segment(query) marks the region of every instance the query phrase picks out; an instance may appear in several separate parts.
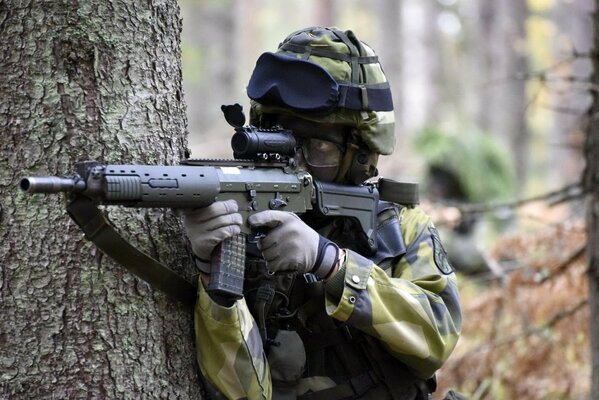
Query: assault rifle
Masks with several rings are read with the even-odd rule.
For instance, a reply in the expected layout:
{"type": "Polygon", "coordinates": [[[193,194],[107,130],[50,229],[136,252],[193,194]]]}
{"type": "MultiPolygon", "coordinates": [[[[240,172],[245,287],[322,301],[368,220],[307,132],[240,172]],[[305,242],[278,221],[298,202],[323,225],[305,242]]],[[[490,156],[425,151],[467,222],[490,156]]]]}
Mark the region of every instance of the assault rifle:
{"type": "Polygon", "coordinates": [[[67,212],[84,232],[86,237],[108,255],[154,287],[187,304],[193,303],[196,295],[196,287],[154,259],[133,247],[119,235],[97,206],[102,205],[115,205],[129,207],[182,209],[203,207],[219,200],[233,199],[237,202],[244,221],[240,234],[221,243],[214,251],[211,262],[211,278],[207,291],[239,298],[243,296],[246,242],[258,240],[247,223],[247,217],[253,213],[269,209],[286,211],[302,214],[312,210],[324,216],[344,216],[357,219],[369,248],[374,253],[376,249],[376,218],[380,189],[388,193],[390,197],[409,197],[411,203],[417,203],[417,185],[381,180],[376,184],[353,186],[315,181],[309,173],[297,169],[294,158],[296,143],[291,131],[279,129],[263,129],[244,125],[245,118],[238,117],[235,106],[223,106],[228,121],[236,129],[231,141],[234,160],[186,159],[176,166],[140,165],[107,165],[94,161],[76,162],[74,175],[66,177],[50,176],[30,176],[20,180],[20,188],[27,193],[67,193],[67,212]]]}

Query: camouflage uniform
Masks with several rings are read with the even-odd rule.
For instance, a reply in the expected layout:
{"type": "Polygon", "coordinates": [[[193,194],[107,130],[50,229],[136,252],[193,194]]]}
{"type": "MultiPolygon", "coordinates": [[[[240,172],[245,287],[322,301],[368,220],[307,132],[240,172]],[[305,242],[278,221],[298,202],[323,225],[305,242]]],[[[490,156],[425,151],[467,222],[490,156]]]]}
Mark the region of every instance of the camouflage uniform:
{"type": "MultiPolygon", "coordinates": [[[[246,266],[245,297],[225,308],[213,301],[200,283],[195,311],[195,324],[198,363],[216,397],[261,399],[266,398],[335,399],[339,398],[406,399],[427,398],[431,388],[429,379],[450,355],[458,339],[461,325],[461,316],[455,276],[430,218],[419,208],[380,201],[378,212],[377,253],[371,254],[359,234],[361,228],[350,218],[319,219],[307,214],[301,217],[309,226],[344,249],[346,256],[338,272],[325,282],[309,274],[287,273],[269,275],[258,257],[249,257],[246,266]],[[263,302],[258,294],[263,286],[275,287],[275,297],[263,302]]],[[[393,112],[383,108],[376,110],[341,107],[328,114],[306,114],[275,104],[253,101],[251,119],[253,125],[269,127],[262,120],[270,114],[287,114],[319,123],[329,123],[352,127],[353,131],[336,182],[355,184],[374,174],[378,154],[391,154],[395,143],[393,112]]],[[[374,52],[349,31],[344,35],[326,28],[311,28],[291,35],[280,45],[278,52],[294,54],[326,69],[336,81],[362,88],[384,88],[387,82],[374,52]]]]}
{"type": "MultiPolygon", "coordinates": [[[[325,301],[322,307],[338,324],[356,329],[378,340],[387,352],[407,366],[414,375],[420,378],[430,378],[451,353],[457,341],[461,324],[459,301],[455,278],[430,220],[419,208],[401,208],[397,216],[396,207],[384,211],[388,219],[380,222],[391,232],[401,225],[401,237],[391,235],[382,246],[389,246],[375,255],[374,259],[384,257],[377,264],[353,250],[347,250],[347,256],[340,272],[325,285],[325,301]]],[[[198,359],[202,372],[215,387],[228,398],[272,398],[271,374],[258,327],[244,298],[229,308],[222,307],[212,301],[200,284],[195,312],[198,359]]],[[[297,384],[299,390],[326,388],[328,380],[305,375],[297,384]]]]}

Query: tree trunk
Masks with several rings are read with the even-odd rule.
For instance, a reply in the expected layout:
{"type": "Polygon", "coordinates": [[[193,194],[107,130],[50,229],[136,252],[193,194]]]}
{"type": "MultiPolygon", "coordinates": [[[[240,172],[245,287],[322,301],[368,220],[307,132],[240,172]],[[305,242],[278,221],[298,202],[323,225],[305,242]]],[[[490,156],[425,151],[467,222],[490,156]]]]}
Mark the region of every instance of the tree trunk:
{"type": "Polygon", "coordinates": [[[484,0],[479,3],[479,19],[476,40],[476,52],[481,58],[480,62],[481,68],[479,75],[484,84],[477,119],[480,127],[496,137],[510,148],[513,154],[517,175],[518,190],[524,189],[530,156],[529,133],[526,118],[527,99],[526,94],[526,81],[523,75],[529,70],[524,44],[526,40],[525,24],[528,14],[526,2],[500,0],[502,1],[484,0]]]}
{"type": "MultiPolygon", "coordinates": [[[[394,98],[402,96],[399,102],[402,108],[396,110],[401,126],[408,132],[420,129],[425,125],[433,125],[439,121],[439,113],[437,107],[440,103],[436,100],[440,90],[439,67],[441,51],[436,23],[438,7],[431,2],[413,1],[401,1],[401,28],[402,35],[401,54],[401,61],[402,89],[400,93],[394,93],[394,98]]],[[[404,137],[403,142],[409,143],[409,139],[404,137]]]]}
{"type": "Polygon", "coordinates": [[[552,48],[554,57],[559,65],[547,74],[559,77],[564,81],[559,86],[554,84],[551,91],[551,105],[553,109],[553,122],[548,140],[549,144],[549,153],[545,165],[548,180],[553,183],[553,189],[562,187],[572,182],[572,177],[579,176],[584,167],[584,160],[580,156],[584,134],[581,123],[588,109],[590,93],[581,89],[581,83],[589,79],[591,71],[591,61],[586,57],[576,57],[570,62],[564,62],[573,56],[575,52],[585,54],[589,53],[592,46],[593,34],[593,22],[590,16],[593,6],[593,0],[576,0],[569,4],[557,2],[552,9],[552,19],[558,28],[553,36],[552,48]],[[551,165],[559,165],[561,168],[551,168],[551,165]]]}
{"type": "MultiPolygon", "coordinates": [[[[108,163],[134,163],[173,164],[183,157],[186,146],[186,117],[182,95],[179,40],[181,22],[175,0],[139,2],[135,0],[26,2],[11,0],[0,3],[0,72],[0,125],[2,129],[0,183],[1,220],[0,225],[0,304],[0,398],[202,398],[194,352],[191,314],[114,263],[83,239],[79,229],[68,219],[61,196],[26,195],[17,190],[19,179],[26,175],[71,175],[75,161],[93,159],[108,163]]],[[[125,212],[118,209],[110,211],[112,221],[129,235],[130,240],[190,279],[189,260],[178,221],[171,212],[125,212]]]]}
{"type": "Polygon", "coordinates": [[[314,3],[315,12],[314,19],[319,26],[334,26],[336,21],[335,14],[335,4],[334,0],[320,0],[314,3]]]}
{"type": "Polygon", "coordinates": [[[402,14],[403,0],[379,0],[370,7],[376,7],[376,17],[380,22],[378,26],[379,46],[373,50],[378,52],[379,57],[385,72],[386,76],[390,83],[396,117],[396,126],[402,126],[401,114],[403,98],[402,75],[402,66],[403,62],[402,57],[403,48],[402,23],[402,14]]]}
{"type": "Polygon", "coordinates": [[[501,97],[502,103],[498,115],[501,119],[499,135],[508,137],[510,147],[514,154],[517,177],[516,181],[518,193],[522,192],[526,183],[529,168],[530,150],[530,138],[526,116],[527,109],[526,82],[524,75],[528,70],[528,63],[524,45],[526,41],[526,20],[529,14],[526,1],[502,1],[504,17],[502,23],[504,31],[503,33],[505,54],[498,61],[505,61],[504,70],[510,78],[506,83],[501,97]]]}
{"type": "MultiPolygon", "coordinates": [[[[587,251],[589,262],[589,294],[590,316],[599,316],[599,245],[599,188],[599,94],[596,89],[599,85],[599,0],[595,0],[594,23],[594,32],[592,60],[593,64],[592,85],[595,89],[591,91],[593,101],[589,111],[587,138],[585,150],[586,169],[584,176],[584,185],[590,193],[588,206],[587,229],[588,238],[587,251]]],[[[599,399],[599,320],[591,317],[590,326],[592,373],[592,385],[590,398],[599,399]]]]}

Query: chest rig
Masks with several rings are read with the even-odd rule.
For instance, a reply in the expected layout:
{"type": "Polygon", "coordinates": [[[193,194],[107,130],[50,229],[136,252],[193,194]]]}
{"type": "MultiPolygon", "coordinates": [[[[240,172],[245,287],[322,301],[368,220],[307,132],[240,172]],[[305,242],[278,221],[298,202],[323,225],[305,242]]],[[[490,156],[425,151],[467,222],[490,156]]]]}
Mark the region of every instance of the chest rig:
{"type": "MultiPolygon", "coordinates": [[[[244,295],[254,317],[259,325],[264,343],[270,346],[272,337],[266,332],[281,329],[297,329],[299,324],[303,326],[306,318],[305,314],[310,313],[308,303],[324,296],[324,283],[311,273],[301,274],[281,272],[274,274],[269,271],[256,246],[249,243],[247,249],[244,295]]],[[[372,254],[358,223],[354,219],[341,217],[325,221],[319,220],[313,221],[307,216],[307,223],[315,228],[319,233],[338,244],[340,247],[352,250],[371,259],[384,269],[390,267],[392,261],[405,253],[405,247],[399,226],[398,209],[396,205],[386,202],[379,202],[377,236],[377,252],[372,254]]]]}
{"type": "MultiPolygon", "coordinates": [[[[292,350],[280,349],[287,344],[278,341],[279,333],[292,331],[298,334],[305,353],[305,364],[301,372],[301,378],[318,377],[330,377],[332,384],[320,391],[306,393],[296,397],[288,395],[290,386],[297,384],[298,380],[286,381],[278,379],[277,373],[273,371],[273,388],[275,396],[280,388],[284,388],[279,398],[293,398],[314,400],[325,399],[358,398],[427,399],[431,388],[425,382],[414,377],[405,366],[388,354],[377,340],[348,325],[335,320],[327,315],[325,309],[325,284],[312,274],[269,273],[257,249],[251,250],[246,262],[245,298],[259,327],[266,353],[282,351],[285,357],[298,358],[292,350]]],[[[399,214],[401,207],[393,203],[380,201],[377,212],[377,251],[373,254],[369,253],[370,248],[360,233],[358,223],[350,218],[336,218],[323,225],[307,218],[306,222],[342,248],[349,249],[369,258],[390,276],[392,267],[407,251],[401,232],[399,214]]]]}

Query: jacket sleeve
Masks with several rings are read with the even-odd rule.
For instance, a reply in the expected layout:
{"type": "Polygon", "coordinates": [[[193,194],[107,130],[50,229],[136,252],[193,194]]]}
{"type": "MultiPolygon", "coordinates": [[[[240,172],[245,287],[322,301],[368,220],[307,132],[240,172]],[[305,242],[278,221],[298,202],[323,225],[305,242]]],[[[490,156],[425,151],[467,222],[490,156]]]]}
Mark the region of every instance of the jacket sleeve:
{"type": "Polygon", "coordinates": [[[421,378],[429,378],[447,359],[456,345],[461,327],[461,313],[455,276],[440,242],[438,234],[429,217],[420,209],[403,208],[400,215],[400,224],[407,252],[386,272],[370,260],[350,250],[346,250],[346,259],[338,274],[327,283],[326,305],[328,314],[334,318],[355,327],[376,338],[386,347],[389,353],[412,369],[421,378]]]}
{"type": "Polygon", "coordinates": [[[206,292],[200,281],[194,315],[197,358],[203,376],[208,379],[210,385],[214,387],[228,399],[250,398],[255,399],[271,399],[271,378],[259,331],[244,299],[238,300],[230,307],[223,307],[214,302],[206,292]]]}

